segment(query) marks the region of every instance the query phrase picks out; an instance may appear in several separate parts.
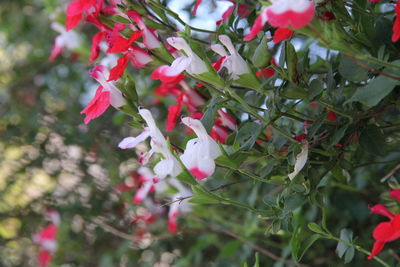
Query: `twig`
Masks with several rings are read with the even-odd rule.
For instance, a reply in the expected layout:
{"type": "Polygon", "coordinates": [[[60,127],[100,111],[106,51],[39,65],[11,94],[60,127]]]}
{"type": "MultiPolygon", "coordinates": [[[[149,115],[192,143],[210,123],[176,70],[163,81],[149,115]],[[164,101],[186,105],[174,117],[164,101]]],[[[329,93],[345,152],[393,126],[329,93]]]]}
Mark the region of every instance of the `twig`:
{"type": "Polygon", "coordinates": [[[382,178],[381,178],[380,182],[384,182],[388,179],[400,169],[400,163],[394,167],[389,173],[382,178]]]}
{"type": "Polygon", "coordinates": [[[135,237],[131,234],[128,234],[121,231],[105,223],[100,219],[98,218],[96,218],[92,221],[96,224],[108,232],[112,233],[114,235],[122,238],[125,239],[133,241],[133,237],[135,237]]]}
{"type": "Polygon", "coordinates": [[[358,65],[367,70],[373,73],[382,75],[392,79],[399,80],[400,80],[400,78],[381,71],[367,65],[362,62],[354,57],[347,54],[343,54],[350,59],[358,65]]]}
{"type": "Polygon", "coordinates": [[[198,220],[203,223],[207,224],[212,228],[213,228],[217,231],[221,232],[238,240],[246,244],[255,250],[259,252],[267,257],[272,259],[286,264],[293,265],[300,267],[305,267],[309,265],[302,264],[289,260],[280,257],[276,255],[270,251],[255,244],[249,241],[238,234],[229,230],[224,228],[217,225],[207,223],[202,220],[198,220]]]}
{"type": "MultiPolygon", "coordinates": [[[[253,180],[252,178],[249,178],[245,179],[229,183],[221,185],[215,188],[208,190],[211,192],[217,191],[225,188],[235,184],[242,183],[252,180],[253,180]]],[[[168,206],[176,202],[181,202],[186,199],[188,199],[194,197],[194,195],[189,195],[191,196],[180,197],[172,201],[166,203],[160,206],[161,207],[168,206]]]]}

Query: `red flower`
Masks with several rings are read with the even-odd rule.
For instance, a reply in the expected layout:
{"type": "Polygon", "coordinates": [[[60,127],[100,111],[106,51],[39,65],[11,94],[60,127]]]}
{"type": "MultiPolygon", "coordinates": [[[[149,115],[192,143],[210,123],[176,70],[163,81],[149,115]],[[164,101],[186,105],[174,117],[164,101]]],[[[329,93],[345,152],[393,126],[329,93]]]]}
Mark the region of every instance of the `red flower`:
{"type": "Polygon", "coordinates": [[[263,30],[264,26],[268,19],[267,16],[267,8],[263,8],[261,11],[260,15],[256,18],[252,27],[249,34],[244,38],[245,41],[249,41],[256,37],[259,32],[263,30]]]}
{"type": "Polygon", "coordinates": [[[99,86],[94,97],[91,101],[81,112],[81,114],[85,114],[86,116],[83,123],[87,124],[93,119],[97,118],[98,117],[104,113],[110,104],[110,92],[108,91],[103,91],[103,87],[99,86]]]}
{"type": "Polygon", "coordinates": [[[98,14],[100,10],[103,3],[103,1],[91,0],[75,0],[70,3],[67,8],[66,13],[67,14],[66,19],[66,27],[67,31],[68,31],[76,27],[82,19],[83,18],[83,14],[86,14],[93,7],[96,9],[95,13],[98,14]]]}
{"type": "Polygon", "coordinates": [[[278,43],[289,38],[293,35],[293,31],[287,28],[278,28],[275,32],[273,37],[273,41],[276,43],[278,43]]]}
{"type": "Polygon", "coordinates": [[[336,122],[337,118],[337,116],[335,112],[331,111],[328,110],[327,119],[333,122],[336,122]]]}
{"type": "Polygon", "coordinates": [[[324,11],[322,17],[323,20],[328,21],[336,19],[336,17],[332,12],[328,11],[324,11]]]}
{"type": "Polygon", "coordinates": [[[105,36],[105,32],[97,32],[92,38],[91,55],[88,64],[90,64],[95,60],[98,58],[100,51],[100,44],[102,40],[103,40],[105,36]]]}
{"type": "Polygon", "coordinates": [[[173,131],[174,128],[176,124],[178,118],[181,113],[183,103],[183,99],[184,93],[181,93],[177,98],[177,104],[175,105],[170,106],[168,109],[167,123],[166,127],[166,131],[173,131]]]}
{"type": "Polygon", "coordinates": [[[397,42],[399,40],[400,36],[400,17],[399,19],[400,13],[400,1],[397,1],[395,9],[396,17],[396,18],[393,25],[393,29],[392,42],[397,42]]]}
{"type": "Polygon", "coordinates": [[[198,8],[202,1],[203,0],[196,0],[196,2],[192,12],[193,15],[196,15],[197,11],[198,8]]]}
{"type": "MultiPolygon", "coordinates": [[[[376,255],[380,253],[384,247],[386,242],[390,242],[400,238],[400,213],[395,215],[391,212],[390,212],[388,208],[381,204],[378,204],[370,208],[371,212],[379,214],[387,217],[391,220],[384,222],[377,225],[373,232],[373,237],[375,240],[371,253],[368,259],[373,259],[376,255]]],[[[395,199],[399,201],[400,199],[400,189],[396,190],[392,190],[390,193],[390,196],[395,199]]]]}
{"type": "Polygon", "coordinates": [[[41,249],[39,252],[37,259],[38,261],[39,267],[44,267],[48,265],[51,261],[52,257],[51,252],[47,251],[49,250],[41,249]]]}

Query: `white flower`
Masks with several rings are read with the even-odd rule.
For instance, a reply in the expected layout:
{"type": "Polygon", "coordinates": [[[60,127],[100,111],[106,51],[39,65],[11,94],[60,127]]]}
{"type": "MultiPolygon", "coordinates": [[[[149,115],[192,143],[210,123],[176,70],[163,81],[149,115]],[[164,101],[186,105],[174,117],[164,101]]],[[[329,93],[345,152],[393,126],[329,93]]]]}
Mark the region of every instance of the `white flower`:
{"type": "Polygon", "coordinates": [[[235,80],[240,78],[239,76],[250,72],[248,66],[246,62],[240,55],[236,50],[233,44],[230,39],[227,35],[220,35],[219,38],[220,42],[227,48],[229,53],[227,53],[222,45],[217,44],[211,45],[211,49],[218,54],[224,57],[226,57],[223,62],[222,67],[226,67],[232,78],[235,80]]]}
{"type": "Polygon", "coordinates": [[[179,163],[169,150],[166,140],[161,132],[158,127],[157,127],[150,111],[146,109],[139,109],[139,113],[146,122],[148,127],[145,127],[142,133],[136,137],[128,137],[122,140],[119,144],[119,148],[124,149],[133,148],[135,147],[149,137],[151,138],[150,147],[151,145],[151,150],[146,153],[142,155],[140,160],[142,164],[146,164],[148,160],[154,153],[159,153],[164,157],[155,165],[154,170],[157,179],[162,179],[169,175],[173,177],[177,176],[181,172],[181,168],[179,163]]]}
{"type": "Polygon", "coordinates": [[[169,68],[164,71],[171,72],[168,76],[173,76],[178,74],[186,70],[190,74],[194,74],[196,75],[204,73],[208,71],[207,67],[204,61],[197,55],[193,51],[184,39],[180,37],[171,37],[166,40],[170,45],[179,50],[182,50],[187,54],[177,57],[169,68]]]}
{"type": "Polygon", "coordinates": [[[195,132],[198,137],[190,140],[187,144],[184,153],[180,158],[188,170],[194,175],[196,179],[203,179],[210,176],[214,173],[216,165],[214,161],[217,157],[221,155],[220,149],[217,143],[207,134],[206,130],[200,121],[189,117],[182,118],[183,123],[189,127],[195,132]]]}

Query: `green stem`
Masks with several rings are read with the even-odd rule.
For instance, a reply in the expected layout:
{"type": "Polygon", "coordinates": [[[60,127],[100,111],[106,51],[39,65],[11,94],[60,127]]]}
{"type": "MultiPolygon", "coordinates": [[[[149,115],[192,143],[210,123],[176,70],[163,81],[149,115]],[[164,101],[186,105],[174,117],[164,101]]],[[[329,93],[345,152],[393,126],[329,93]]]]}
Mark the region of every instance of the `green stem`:
{"type": "MultiPolygon", "coordinates": [[[[325,238],[334,240],[338,242],[341,242],[347,245],[352,247],[358,251],[363,253],[369,256],[371,253],[367,250],[358,245],[336,237],[332,235],[328,234],[329,235],[324,235],[325,238]]],[[[386,267],[390,267],[390,265],[388,263],[376,256],[373,259],[380,263],[381,264],[386,267]]]]}

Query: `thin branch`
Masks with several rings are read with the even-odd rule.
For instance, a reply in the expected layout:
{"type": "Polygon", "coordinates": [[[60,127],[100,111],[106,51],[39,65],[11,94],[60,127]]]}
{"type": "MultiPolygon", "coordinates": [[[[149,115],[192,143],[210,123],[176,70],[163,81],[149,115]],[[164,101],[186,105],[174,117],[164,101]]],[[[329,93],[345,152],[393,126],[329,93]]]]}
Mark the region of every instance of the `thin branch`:
{"type": "MultiPolygon", "coordinates": [[[[248,179],[245,179],[229,183],[221,185],[215,188],[208,190],[211,192],[218,191],[235,184],[243,183],[254,179],[250,178],[246,178],[248,179]]],[[[189,195],[191,196],[180,197],[172,201],[166,203],[160,206],[161,207],[168,206],[176,202],[181,202],[184,200],[194,197],[194,195],[189,195]]]]}
{"type": "Polygon", "coordinates": [[[350,59],[358,65],[367,70],[373,73],[382,75],[392,79],[399,80],[400,82],[400,78],[387,73],[381,71],[367,65],[362,62],[354,57],[347,54],[343,54],[350,59]]]}
{"type": "Polygon", "coordinates": [[[266,249],[261,247],[254,243],[244,238],[238,234],[230,230],[229,230],[217,225],[207,223],[202,220],[198,220],[203,223],[207,224],[212,228],[219,232],[221,232],[242,242],[246,244],[252,248],[265,256],[274,260],[277,261],[290,265],[294,265],[300,267],[305,267],[309,265],[302,264],[289,260],[280,257],[276,255],[270,251],[266,249]]]}
{"type": "Polygon", "coordinates": [[[387,180],[394,174],[399,170],[400,170],[400,163],[394,167],[389,173],[382,178],[381,178],[380,182],[385,182],[387,180]]]}

